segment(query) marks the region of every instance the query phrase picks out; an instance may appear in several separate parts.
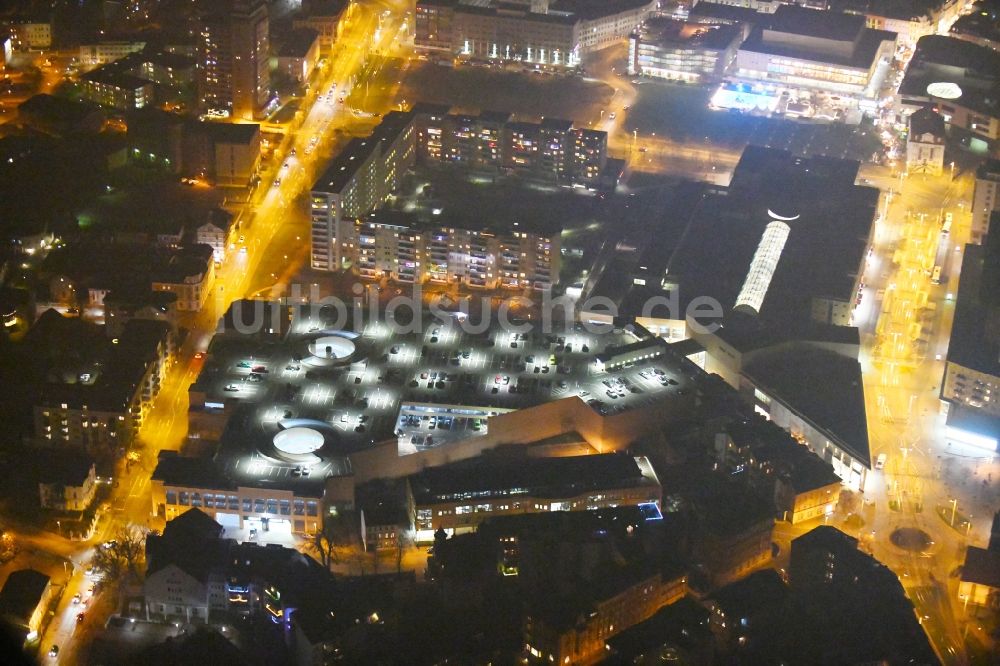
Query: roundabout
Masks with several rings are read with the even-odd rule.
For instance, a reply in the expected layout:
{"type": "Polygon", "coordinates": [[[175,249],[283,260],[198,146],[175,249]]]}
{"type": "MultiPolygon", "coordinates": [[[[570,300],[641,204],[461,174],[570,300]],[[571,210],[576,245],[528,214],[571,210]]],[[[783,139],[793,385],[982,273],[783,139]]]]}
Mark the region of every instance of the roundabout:
{"type": "Polygon", "coordinates": [[[923,552],[934,543],[928,533],[921,529],[913,527],[902,527],[893,531],[890,536],[890,541],[896,546],[901,549],[912,552],[923,552]]]}

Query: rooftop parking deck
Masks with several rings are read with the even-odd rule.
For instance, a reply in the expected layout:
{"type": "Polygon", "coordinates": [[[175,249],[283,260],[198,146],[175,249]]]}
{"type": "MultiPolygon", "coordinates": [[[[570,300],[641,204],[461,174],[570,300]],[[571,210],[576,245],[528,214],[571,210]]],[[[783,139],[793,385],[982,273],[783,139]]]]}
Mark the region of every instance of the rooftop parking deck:
{"type": "Polygon", "coordinates": [[[219,334],[212,344],[205,368],[191,389],[203,395],[205,407],[225,404],[229,416],[218,459],[227,474],[238,483],[272,483],[278,487],[310,485],[350,470],[347,456],[393,438],[398,439],[400,456],[487,434],[493,416],[565,398],[580,397],[602,416],[647,406],[672,394],[687,394],[691,380],[668,358],[649,359],[604,373],[595,359],[599,353],[637,341],[649,333],[606,325],[573,323],[553,325],[550,334],[525,326],[479,326],[445,313],[403,326],[389,326],[395,320],[369,317],[338,327],[315,308],[306,308],[283,339],[264,340],[232,331],[219,334]]]}

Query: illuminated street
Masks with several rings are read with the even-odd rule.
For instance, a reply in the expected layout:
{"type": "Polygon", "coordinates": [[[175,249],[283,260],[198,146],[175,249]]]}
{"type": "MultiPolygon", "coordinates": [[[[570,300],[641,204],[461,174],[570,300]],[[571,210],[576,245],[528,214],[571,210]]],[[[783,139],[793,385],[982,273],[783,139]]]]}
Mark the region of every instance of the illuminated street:
{"type": "MultiPolygon", "coordinates": [[[[192,329],[143,426],[136,449],[139,456],[116,481],[107,518],[100,521],[92,543],[100,543],[112,537],[121,524],[150,525],[149,479],[159,451],[181,449],[187,432],[188,387],[200,371],[200,360],[193,356],[206,348],[218,319],[232,301],[282,282],[287,283],[307,259],[308,245],[302,240],[308,234],[307,215],[301,202],[330,151],[335,147],[335,132],[361,123],[353,108],[339,99],[353,82],[355,86],[349,100],[365,101],[363,84],[359,87],[355,79],[368,58],[380,59],[372,53],[392,53],[407,48],[396,37],[403,21],[398,2],[352,3],[342,34],[316,89],[324,93],[307,96],[302,107],[303,121],[294,129],[285,133],[272,161],[282,175],[280,187],[272,185],[276,172],[265,173],[248,206],[238,210],[246,243],[230,251],[216,278],[214,292],[197,316],[186,321],[192,329]],[[329,102],[325,91],[334,89],[334,100],[329,102]],[[319,140],[307,151],[314,136],[319,140]]],[[[70,597],[77,591],[85,591],[89,585],[83,574],[78,572],[65,592],[59,611],[40,642],[46,652],[51,644],[60,645],[59,663],[74,663],[74,638],[79,630],[70,597]]],[[[85,556],[90,544],[69,546],[68,552],[77,558],[85,556]]]]}
{"type": "MultiPolygon", "coordinates": [[[[114,208],[128,188],[108,179],[58,213],[63,243],[101,233],[99,242],[155,246],[157,258],[194,242],[191,237],[216,205],[233,216],[224,257],[182,307],[180,289],[144,282],[142,300],[117,285],[74,280],[63,254],[33,237],[15,244],[53,365],[31,381],[87,389],[129,348],[111,323],[151,312],[148,319],[172,324],[180,340],[162,371],[153,360],[129,387],[145,398],[132,408],[85,402],[75,423],[56,389],[19,415],[22,440],[107,444],[118,475],[95,480],[105,499],[88,534],[67,530],[67,498],[46,530],[5,525],[19,549],[3,576],[20,567],[44,572],[56,599],[29,640],[41,663],[82,664],[114,612],[152,636],[159,630],[181,636],[211,614],[219,633],[248,619],[236,633],[309,641],[301,590],[287,580],[318,581],[310,612],[336,639],[281,647],[351,660],[386,656],[434,623],[449,627],[421,657],[433,662],[597,663],[601,657],[699,663],[697,654],[780,657],[789,664],[802,648],[785,635],[764,653],[753,638],[771,612],[774,627],[806,622],[787,610],[808,606],[810,580],[793,577],[794,542],[819,554],[801,566],[824,584],[835,579],[831,526],[857,540],[857,550],[884,564],[919,647],[948,665],[993,663],[997,623],[988,610],[959,595],[970,546],[986,548],[1000,493],[1000,457],[946,423],[948,402],[941,395],[966,245],[971,240],[976,168],[997,144],[963,142],[957,114],[937,119],[950,132],[942,175],[907,170],[907,104],[896,91],[915,48],[873,29],[875,19],[823,12],[829,24],[805,26],[804,43],[824,31],[872,50],[852,56],[876,89],[861,103],[850,87],[866,83],[829,76],[855,123],[824,115],[821,122],[747,105],[722,111],[699,102],[732,78],[740,43],[716,72],[627,75],[628,32],[583,48],[526,47],[526,58],[472,32],[461,13],[493,18],[521,10],[350,0],[309,75],[282,88],[252,144],[248,179],[227,183],[170,167],[170,157],[140,153],[128,113],[144,109],[135,83],[108,107],[98,135],[136,155],[166,164],[128,173],[178,190],[190,213],[128,231],[102,226],[101,212],[114,208]],[[333,323],[321,316],[288,329],[247,334],[222,320],[235,301],[364,294],[377,311],[419,284],[425,329],[402,332],[378,321],[333,323]],[[765,358],[808,349],[854,368],[837,397],[851,392],[866,409],[868,461],[848,433],[848,408],[806,399],[830,397],[803,369],[808,397],[771,385],[757,374],[765,358]],[[91,567],[122,528],[137,525],[161,559],[142,581],[131,581],[132,608],[117,584],[105,585],[91,567]],[[517,333],[509,322],[470,334],[469,315],[452,311],[475,300],[521,324],[549,323],[541,292],[574,293],[560,329],[517,333]],[[163,589],[173,593],[175,571],[202,555],[214,574],[241,560],[246,570],[213,580],[220,599],[169,607],[163,589]],[[725,326],[698,335],[693,317],[642,313],[665,294],[701,288],[725,326]],[[392,125],[338,185],[321,176],[351,140],[371,136],[390,113],[428,103],[402,130],[392,125]],[[565,480],[564,495],[537,493],[529,468],[556,459],[563,465],[602,464],[599,482],[565,480]],[[59,348],[56,319],[84,341],[84,326],[102,325],[96,358],[59,348]],[[487,187],[515,200],[543,202],[542,194],[564,207],[543,213],[541,202],[496,224],[487,187]],[[481,91],[449,88],[503,78],[510,86],[481,92],[496,109],[469,105],[481,91]],[[782,211],[775,171],[804,186],[788,196],[800,210],[782,211]],[[567,99],[518,102],[519,91],[561,90],[567,99]],[[456,234],[455,207],[484,211],[456,234]],[[440,486],[415,494],[413,479],[441,472],[440,486]],[[649,623],[688,600],[698,606],[690,615],[649,623]],[[139,424],[135,441],[116,438],[127,419],[139,424]],[[351,231],[317,232],[325,214],[351,231]],[[337,248],[337,262],[316,262],[317,247],[337,248]],[[582,293],[611,302],[611,310],[584,306],[582,293]],[[425,96],[418,82],[429,77],[448,82],[425,96]],[[548,216],[553,232],[525,230],[548,216]],[[536,112],[547,106],[567,111],[559,117],[536,112]],[[350,543],[338,521],[351,517],[350,543]]],[[[44,135],[16,108],[36,94],[81,98],[82,56],[74,47],[19,49],[0,103],[0,138],[44,135]]],[[[269,59],[287,46],[292,16],[314,18],[305,2],[271,10],[269,59]]],[[[957,84],[919,85],[933,104],[964,100],[957,84]]],[[[230,123],[154,102],[186,123],[230,123]]],[[[578,15],[560,8],[548,18],[579,31],[578,15]]],[[[947,34],[960,5],[941,15],[936,34],[947,34]]],[[[22,325],[14,301],[2,313],[5,327],[22,325]]],[[[60,142],[80,129],[54,128],[45,141],[60,142]]],[[[844,559],[837,560],[836,585],[843,585],[844,559]]]]}

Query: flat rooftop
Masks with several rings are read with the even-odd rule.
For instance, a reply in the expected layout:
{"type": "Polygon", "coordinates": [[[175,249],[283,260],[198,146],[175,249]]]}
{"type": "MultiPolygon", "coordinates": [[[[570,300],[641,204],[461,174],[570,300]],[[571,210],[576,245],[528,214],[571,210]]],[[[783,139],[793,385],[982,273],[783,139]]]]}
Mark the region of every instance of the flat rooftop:
{"type": "Polygon", "coordinates": [[[724,5],[713,2],[699,2],[689,10],[689,20],[698,22],[711,21],[724,21],[730,23],[745,23],[752,26],[767,19],[767,14],[761,13],[749,8],[724,5]]]}
{"type": "Polygon", "coordinates": [[[863,263],[879,198],[878,189],[853,184],[859,164],[854,161],[825,158],[798,158],[785,151],[748,146],[735,170],[730,188],[720,192],[708,192],[695,210],[668,263],[666,276],[680,285],[682,302],[701,295],[717,298],[726,313],[735,306],[766,228],[776,220],[787,224],[789,231],[764,295],[759,315],[764,322],[788,324],[810,321],[813,300],[821,297],[853,302],[856,276],[863,263]]]}
{"type": "Polygon", "coordinates": [[[865,17],[861,15],[819,10],[792,5],[779,5],[768,23],[767,30],[787,33],[799,36],[838,41],[854,42],[865,26],[865,17]]]}
{"type": "Polygon", "coordinates": [[[319,33],[311,28],[297,28],[287,33],[283,42],[278,50],[278,57],[304,58],[319,38],[319,33]]]}
{"type": "Polygon", "coordinates": [[[960,96],[954,99],[942,99],[941,103],[960,105],[973,110],[994,116],[1000,116],[1000,53],[992,49],[953,37],[929,35],[919,40],[898,91],[899,96],[930,100],[939,100],[926,90],[931,83],[955,83],[960,89],[960,96]]]}
{"type": "Polygon", "coordinates": [[[614,244],[607,244],[613,248],[600,277],[591,290],[590,295],[606,297],[617,303],[622,314],[638,315],[649,297],[661,294],[660,286],[668,263],[682,239],[693,214],[710,188],[705,183],[683,182],[673,187],[657,187],[641,190],[630,196],[626,206],[616,211],[621,215],[615,227],[626,230],[614,244]]]}
{"type": "Polygon", "coordinates": [[[485,497],[523,494],[527,496],[561,498],[590,491],[607,490],[642,484],[654,486],[658,484],[650,466],[644,458],[635,458],[626,454],[613,453],[607,454],[546,458],[518,458],[506,459],[495,456],[487,456],[439,467],[428,468],[408,480],[417,503],[426,504],[448,502],[467,497],[485,497]]]}
{"type": "Polygon", "coordinates": [[[221,143],[230,143],[240,145],[249,145],[260,133],[260,125],[255,123],[236,123],[216,121],[204,121],[198,125],[211,136],[214,141],[221,143]]]}
{"type": "Polygon", "coordinates": [[[330,164],[312,187],[312,191],[339,193],[357,173],[359,165],[363,163],[385,144],[391,144],[412,121],[415,115],[413,111],[405,112],[394,111],[387,114],[368,137],[352,139],[330,164]]]}
{"type": "Polygon", "coordinates": [[[958,18],[952,26],[950,32],[953,35],[996,42],[1000,42],[1000,4],[993,2],[981,2],[976,3],[972,11],[958,18]]]}
{"type": "Polygon", "coordinates": [[[838,444],[867,466],[871,464],[868,435],[866,410],[860,365],[856,360],[837,353],[802,345],[755,357],[743,369],[743,373],[766,393],[788,405],[819,428],[841,440],[838,444]]]}
{"type": "Polygon", "coordinates": [[[831,10],[839,12],[846,12],[864,15],[871,15],[894,19],[911,20],[927,17],[940,10],[945,3],[945,0],[831,0],[829,4],[831,10]]]}
{"type": "MultiPolygon", "coordinates": [[[[703,295],[718,300],[725,314],[733,310],[767,226],[781,220],[790,228],[759,310],[760,321],[798,329],[812,320],[812,305],[816,297],[853,302],[856,276],[863,263],[879,197],[878,189],[855,185],[859,162],[823,157],[798,158],[785,151],[749,145],[744,151],[729,187],[690,182],[635,193],[617,228],[626,230],[608,244],[601,271],[585,295],[611,298],[623,315],[639,316],[651,297],[665,297],[665,289],[679,288],[679,318],[690,301],[703,295]]],[[[652,316],[666,316],[666,307],[655,307],[652,316]]]]}
{"type": "MultiPolygon", "coordinates": [[[[814,49],[805,46],[795,47],[769,40],[766,33],[769,29],[759,26],[752,30],[750,34],[740,47],[740,51],[748,51],[861,69],[869,70],[877,56],[879,48],[884,41],[895,41],[898,35],[893,32],[866,28],[862,28],[858,38],[843,41],[851,43],[853,47],[849,55],[835,54],[818,46],[814,49]]],[[[818,37],[818,39],[837,39],[834,37],[818,37]]]]}
{"type": "Polygon", "coordinates": [[[401,455],[487,435],[492,416],[565,398],[580,398],[599,414],[610,415],[690,397],[695,380],[669,355],[611,372],[599,372],[594,359],[607,348],[635,342],[637,336],[618,326],[554,322],[551,334],[537,329],[519,333],[496,323],[473,333],[451,314],[425,315],[391,331],[387,318],[349,313],[340,322],[334,309],[305,306],[285,337],[262,338],[228,329],[215,335],[202,371],[191,389],[205,405],[202,411],[223,410],[230,415],[215,459],[220,472],[234,483],[315,492],[325,477],[343,475],[350,471],[349,455],[395,439],[401,455]]]}
{"type": "Polygon", "coordinates": [[[650,17],[637,32],[642,42],[666,46],[680,46],[713,50],[722,50],[728,48],[741,34],[741,27],[736,24],[712,24],[680,21],[666,17],[650,17]]]}
{"type": "Polygon", "coordinates": [[[651,5],[650,0],[553,0],[549,7],[551,11],[569,13],[586,20],[591,20],[627,11],[646,7],[651,5]]]}
{"type": "Polygon", "coordinates": [[[987,236],[982,245],[966,245],[947,359],[950,362],[993,376],[1000,376],[1000,333],[997,329],[997,313],[1000,308],[1000,230],[987,236]]]}

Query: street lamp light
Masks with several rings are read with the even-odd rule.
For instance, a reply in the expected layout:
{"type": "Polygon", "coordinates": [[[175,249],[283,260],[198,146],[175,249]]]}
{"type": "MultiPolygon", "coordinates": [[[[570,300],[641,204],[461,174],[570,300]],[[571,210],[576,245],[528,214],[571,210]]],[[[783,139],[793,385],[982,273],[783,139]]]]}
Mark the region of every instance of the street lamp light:
{"type": "Polygon", "coordinates": [[[952,505],[952,512],[950,524],[954,528],[954,524],[957,507],[957,498],[949,500],[952,505]]]}

